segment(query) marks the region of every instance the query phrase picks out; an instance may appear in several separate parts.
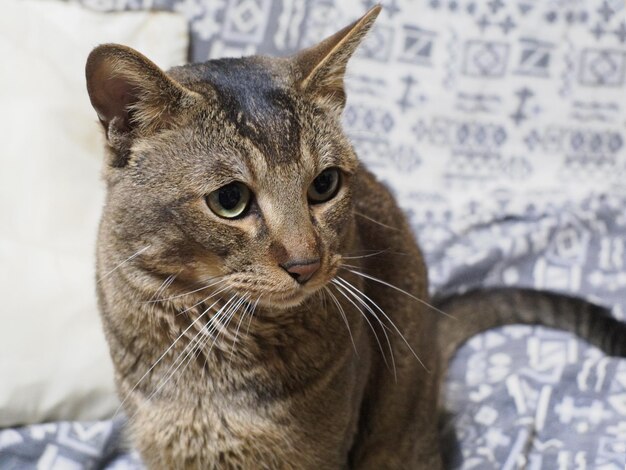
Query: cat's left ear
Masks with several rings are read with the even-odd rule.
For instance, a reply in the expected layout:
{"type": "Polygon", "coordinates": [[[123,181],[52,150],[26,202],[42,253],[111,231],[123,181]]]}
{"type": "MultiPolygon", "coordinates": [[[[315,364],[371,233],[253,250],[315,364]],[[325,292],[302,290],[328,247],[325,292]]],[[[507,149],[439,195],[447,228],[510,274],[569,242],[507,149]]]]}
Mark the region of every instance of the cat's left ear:
{"type": "Polygon", "coordinates": [[[176,114],[192,105],[197,99],[196,95],[171,78],[156,65],[140,53],[128,47],[115,44],[104,44],[94,49],[89,55],[86,66],[86,74],[87,88],[91,102],[105,130],[109,141],[116,137],[133,138],[140,135],[147,135],[167,126],[173,122],[176,114]]]}
{"type": "Polygon", "coordinates": [[[294,63],[297,83],[300,90],[322,103],[327,104],[334,108],[343,109],[346,100],[344,86],[344,79],[347,63],[370,29],[381,10],[382,6],[376,5],[358,20],[314,46],[304,50],[297,54],[292,59],[294,63]]]}

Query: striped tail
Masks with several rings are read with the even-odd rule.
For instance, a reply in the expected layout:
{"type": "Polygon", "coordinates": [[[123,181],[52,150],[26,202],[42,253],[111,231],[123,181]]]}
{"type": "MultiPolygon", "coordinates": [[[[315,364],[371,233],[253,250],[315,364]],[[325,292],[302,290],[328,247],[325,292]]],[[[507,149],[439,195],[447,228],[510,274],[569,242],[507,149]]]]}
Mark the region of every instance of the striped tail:
{"type": "Polygon", "coordinates": [[[438,340],[442,354],[441,358],[444,369],[456,350],[469,338],[481,332],[494,327],[512,324],[536,324],[560,329],[574,333],[611,356],[626,357],[626,324],[612,317],[609,310],[581,299],[570,297],[560,294],[522,289],[492,289],[473,291],[437,302],[437,307],[455,318],[442,318],[438,326],[438,340]]]}

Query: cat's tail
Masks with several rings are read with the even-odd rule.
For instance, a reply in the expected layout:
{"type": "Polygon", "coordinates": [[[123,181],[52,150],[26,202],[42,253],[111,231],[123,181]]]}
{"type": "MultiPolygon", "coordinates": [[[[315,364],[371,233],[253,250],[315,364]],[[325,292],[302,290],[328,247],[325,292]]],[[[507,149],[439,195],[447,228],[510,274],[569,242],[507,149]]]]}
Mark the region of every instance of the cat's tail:
{"type": "Polygon", "coordinates": [[[491,328],[511,324],[537,324],[564,330],[574,333],[609,355],[621,357],[626,357],[626,324],[612,317],[608,309],[583,300],[559,294],[525,289],[504,289],[479,290],[451,297],[436,303],[438,308],[449,314],[453,318],[443,318],[438,326],[438,339],[444,368],[455,352],[465,341],[476,334],[491,328]]]}

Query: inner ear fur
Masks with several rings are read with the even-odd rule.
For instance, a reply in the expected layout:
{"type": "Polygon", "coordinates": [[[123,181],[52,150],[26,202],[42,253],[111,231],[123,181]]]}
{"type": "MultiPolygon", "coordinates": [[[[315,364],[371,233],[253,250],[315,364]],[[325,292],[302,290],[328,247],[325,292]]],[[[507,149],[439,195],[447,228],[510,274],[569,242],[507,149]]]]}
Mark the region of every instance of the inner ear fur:
{"type": "Polygon", "coordinates": [[[86,65],[86,74],[87,88],[91,103],[106,131],[109,142],[115,136],[145,134],[153,132],[169,124],[177,110],[195,98],[193,93],[169,77],[155,64],[140,53],[131,48],[116,44],[105,44],[95,48],[89,55],[86,65]]]}
{"type": "Polygon", "coordinates": [[[325,102],[342,109],[345,104],[344,78],[348,61],[371,28],[382,8],[380,5],[376,5],[359,19],[311,48],[305,49],[293,57],[298,82],[298,86],[301,91],[310,95],[319,101],[325,102]]]}

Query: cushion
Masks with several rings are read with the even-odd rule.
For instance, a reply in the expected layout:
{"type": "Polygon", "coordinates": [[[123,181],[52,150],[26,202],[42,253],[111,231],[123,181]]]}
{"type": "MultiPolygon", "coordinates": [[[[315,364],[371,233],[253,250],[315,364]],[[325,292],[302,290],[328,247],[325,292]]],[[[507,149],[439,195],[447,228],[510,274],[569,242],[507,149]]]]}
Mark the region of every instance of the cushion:
{"type": "Polygon", "coordinates": [[[86,10],[77,4],[53,1],[4,0],[0,17],[0,56],[3,62],[0,77],[0,127],[3,131],[0,141],[0,295],[0,426],[64,419],[92,419],[110,416],[117,406],[112,377],[112,370],[97,311],[94,274],[95,240],[104,191],[99,175],[103,155],[101,129],[87,96],[84,79],[84,64],[90,49],[103,42],[117,42],[134,46],[165,68],[185,62],[188,44],[186,22],[179,15],[168,13],[128,12],[106,15],[86,10]]]}

